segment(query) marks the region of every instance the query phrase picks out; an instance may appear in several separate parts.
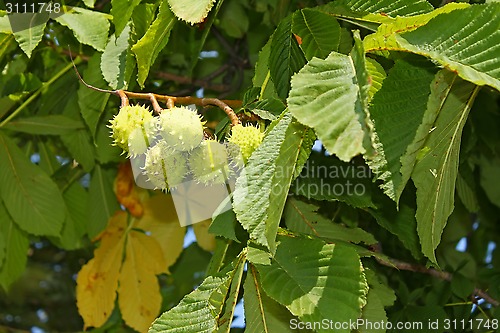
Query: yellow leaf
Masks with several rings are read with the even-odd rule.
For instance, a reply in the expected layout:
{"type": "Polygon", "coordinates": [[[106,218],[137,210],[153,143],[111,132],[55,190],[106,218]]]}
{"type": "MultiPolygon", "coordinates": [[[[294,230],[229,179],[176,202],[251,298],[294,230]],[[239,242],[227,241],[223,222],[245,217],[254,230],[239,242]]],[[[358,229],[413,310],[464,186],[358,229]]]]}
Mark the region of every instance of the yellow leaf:
{"type": "Polygon", "coordinates": [[[78,310],[84,321],[85,328],[102,326],[106,322],[113,310],[116,297],[116,290],[118,286],[118,278],[121,266],[127,221],[128,214],[124,212],[119,212],[110,218],[108,228],[98,237],[101,241],[100,245],[94,252],[94,258],[84,265],[80,271],[77,278],[77,288],[76,293],[78,310]]]}
{"type": "Polygon", "coordinates": [[[159,284],[156,275],[160,273],[166,266],[162,251],[156,240],[149,236],[140,232],[135,231],[131,231],[128,236],[126,248],[126,256],[120,273],[118,294],[119,296],[118,302],[122,316],[127,325],[140,332],[147,332],[149,327],[160,311],[162,299],[159,284]]]}
{"type": "Polygon", "coordinates": [[[177,259],[182,252],[185,232],[185,227],[180,226],[171,195],[160,193],[142,202],[144,209],[144,215],[137,221],[134,226],[139,229],[143,230],[149,235],[157,241],[162,250],[164,256],[165,264],[161,272],[169,273],[168,269],[177,259]]]}
{"type": "Polygon", "coordinates": [[[203,249],[207,251],[214,251],[216,243],[215,240],[215,235],[208,233],[208,229],[212,221],[211,219],[194,224],[193,227],[194,233],[195,233],[198,245],[203,249]]]}

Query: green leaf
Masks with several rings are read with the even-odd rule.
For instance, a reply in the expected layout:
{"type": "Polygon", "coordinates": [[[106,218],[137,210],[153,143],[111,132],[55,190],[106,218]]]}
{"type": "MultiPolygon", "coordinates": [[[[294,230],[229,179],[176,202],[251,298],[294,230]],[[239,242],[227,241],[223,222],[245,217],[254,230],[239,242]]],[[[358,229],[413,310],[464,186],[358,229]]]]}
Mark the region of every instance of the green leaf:
{"type": "Polygon", "coordinates": [[[433,8],[431,4],[424,0],[400,0],[396,1],[390,0],[342,0],[337,3],[345,6],[354,11],[358,11],[372,13],[378,13],[382,12],[390,16],[400,16],[420,14],[430,12],[433,8]]]}
{"type": "MultiPolygon", "coordinates": [[[[364,39],[364,45],[367,50],[379,48],[382,45],[392,44],[397,45],[395,32],[399,34],[417,29],[418,28],[425,25],[433,18],[441,14],[450,12],[454,10],[466,8],[470,6],[468,3],[449,3],[444,6],[432,11],[428,13],[407,17],[396,17],[395,19],[384,22],[377,29],[377,33],[369,35],[364,39]]],[[[382,51],[381,54],[388,55],[388,52],[382,51]]]]}
{"type": "Polygon", "coordinates": [[[412,31],[396,35],[392,38],[386,36],[373,50],[402,50],[411,52],[431,58],[432,60],[449,69],[457,72],[459,76],[478,85],[488,85],[500,91],[500,71],[497,70],[500,65],[500,59],[497,55],[500,45],[500,3],[490,3],[492,4],[476,5],[458,9],[440,15],[430,20],[427,24],[412,31]]]}
{"type": "Polygon", "coordinates": [[[140,86],[142,87],[149,73],[150,69],[161,50],[165,47],[168,42],[171,31],[176,21],[175,17],[169,9],[166,2],[164,0],[160,5],[159,11],[157,16],[153,23],[149,27],[146,33],[132,48],[137,60],[138,68],[138,76],[137,80],[140,86]]]}
{"type": "Polygon", "coordinates": [[[304,55],[292,33],[292,17],[290,16],[281,21],[273,35],[270,50],[268,65],[270,71],[270,75],[276,88],[276,92],[281,99],[286,99],[289,93],[290,87],[290,78],[305,65],[306,61],[304,55]]]}
{"type": "Polygon", "coordinates": [[[310,60],[314,57],[325,59],[332,51],[338,51],[341,37],[341,28],[336,19],[332,16],[316,10],[304,9],[296,12],[293,16],[293,22],[292,31],[301,38],[302,42],[300,46],[303,50],[307,60],[310,60]]]}
{"type": "Polygon", "coordinates": [[[238,298],[239,294],[245,266],[246,257],[243,253],[242,255],[240,255],[236,264],[236,268],[231,272],[231,283],[229,291],[225,303],[224,312],[222,312],[218,321],[219,326],[216,332],[219,333],[230,333],[231,325],[234,315],[236,306],[238,302],[238,298]]]}
{"type": "Polygon", "coordinates": [[[21,276],[25,269],[29,245],[29,240],[26,233],[16,225],[7,211],[3,203],[0,200],[0,234],[3,236],[5,252],[3,261],[0,261],[0,284],[4,290],[7,290],[11,284],[21,276]]]}
{"type": "Polygon", "coordinates": [[[332,241],[339,240],[358,244],[362,242],[368,245],[377,243],[376,239],[369,233],[360,228],[350,228],[330,220],[324,217],[317,212],[320,207],[292,198],[287,201],[284,213],[284,218],[288,229],[292,231],[323,238],[327,241],[332,241]]]}
{"type": "Polygon", "coordinates": [[[377,153],[374,159],[369,162],[370,167],[382,182],[381,187],[390,198],[397,202],[410,176],[410,172],[401,173],[402,159],[406,158],[409,147],[416,138],[417,130],[422,122],[428,106],[427,104],[431,93],[431,84],[435,75],[435,68],[431,63],[420,57],[397,60],[379,91],[373,97],[370,108],[370,115],[374,124],[377,137],[376,149],[377,153]]]}
{"type": "Polygon", "coordinates": [[[363,208],[375,206],[372,200],[372,193],[375,187],[372,183],[373,174],[369,168],[365,165],[357,165],[353,163],[346,163],[333,156],[328,157],[318,153],[312,153],[309,160],[305,164],[301,173],[292,183],[292,193],[316,200],[341,201],[355,207],[363,208]]]}
{"type": "Polygon", "coordinates": [[[275,247],[275,239],[277,230],[293,176],[295,167],[304,143],[308,129],[292,119],[290,113],[286,112],[276,121],[274,126],[265,137],[262,143],[248,160],[248,164],[237,180],[233,200],[233,207],[239,222],[250,233],[250,237],[258,243],[267,247],[274,253],[275,247]]]}
{"type": "Polygon", "coordinates": [[[229,200],[229,196],[226,201],[223,201],[213,215],[212,222],[209,228],[209,233],[239,242],[236,235],[235,231],[235,227],[237,222],[235,212],[231,209],[225,210],[226,204],[230,204],[227,200],[229,200]],[[225,209],[222,212],[218,209],[223,208],[225,209]]]}
{"type": "Polygon", "coordinates": [[[63,194],[63,196],[66,206],[67,215],[60,237],[52,240],[56,245],[65,249],[66,250],[73,250],[81,248],[83,244],[82,238],[87,231],[87,213],[89,196],[87,191],[82,186],[79,182],[73,182],[63,194]]]}
{"type": "Polygon", "coordinates": [[[421,248],[416,229],[417,228],[417,224],[415,216],[416,209],[410,205],[410,202],[414,204],[415,200],[414,194],[412,198],[406,198],[406,190],[398,207],[396,207],[396,204],[386,196],[379,197],[380,202],[377,202],[375,209],[371,208],[366,209],[376,220],[378,224],[397,237],[404,247],[410,251],[414,258],[419,259],[422,257],[421,252],[421,248]]]}
{"type": "Polygon", "coordinates": [[[193,25],[193,24],[202,22],[208,15],[216,1],[214,0],[199,0],[195,1],[173,0],[168,0],[171,9],[175,16],[193,25]]]}
{"type": "Polygon", "coordinates": [[[218,26],[229,36],[233,38],[243,38],[246,33],[248,32],[250,23],[249,20],[249,16],[246,8],[243,3],[233,1],[229,1],[226,5],[222,7],[222,11],[218,16],[219,22],[220,22],[218,26]]]}
{"type": "Polygon", "coordinates": [[[131,18],[135,8],[142,0],[111,0],[111,14],[113,17],[113,22],[115,26],[115,36],[120,36],[131,18]]]}
{"type": "MultiPolygon", "coordinates": [[[[497,181],[500,174],[500,157],[490,158],[485,157],[487,156],[482,155],[479,161],[480,171],[480,184],[486,195],[491,202],[499,207],[500,207],[500,189],[497,185],[497,181]]],[[[460,183],[458,181],[457,188],[460,183]]]]}
{"type": "Polygon", "coordinates": [[[123,150],[114,144],[114,140],[110,137],[110,129],[106,126],[113,115],[109,114],[105,114],[99,123],[95,137],[95,147],[89,147],[91,148],[95,148],[96,157],[100,164],[106,164],[112,162],[122,162],[125,160],[125,156],[123,154],[123,150]]]}
{"type": "Polygon", "coordinates": [[[369,287],[370,288],[367,295],[367,303],[363,309],[361,319],[367,323],[367,325],[362,325],[359,329],[360,333],[376,333],[385,332],[385,330],[379,329],[372,323],[379,323],[383,322],[386,323],[389,321],[386,314],[385,307],[393,305],[396,298],[394,291],[389,288],[385,284],[381,283],[373,271],[366,269],[365,272],[369,287]],[[370,322],[373,325],[369,325],[370,322]]]}
{"type": "Polygon", "coordinates": [[[269,59],[272,41],[274,39],[271,37],[261,50],[259,54],[257,62],[255,66],[255,73],[252,79],[253,86],[261,88],[259,99],[277,98],[276,89],[271,77],[269,67],[269,59]]]}
{"type": "Polygon", "coordinates": [[[248,105],[247,108],[253,113],[257,115],[263,119],[270,120],[274,120],[278,118],[286,108],[285,104],[279,99],[272,97],[270,98],[262,99],[248,105]]]}
{"type": "Polygon", "coordinates": [[[100,67],[104,78],[112,89],[127,89],[132,72],[135,66],[134,58],[129,48],[130,26],[126,26],[118,37],[111,36],[102,55],[100,67]]]}
{"type": "Polygon", "coordinates": [[[49,13],[45,12],[40,13],[11,13],[9,19],[14,36],[20,47],[27,56],[31,57],[32,52],[42,39],[47,21],[49,20],[49,13]]]}
{"type": "Polygon", "coordinates": [[[476,85],[462,80],[452,73],[448,73],[444,78],[450,87],[447,94],[442,97],[442,103],[432,129],[425,143],[425,155],[418,159],[411,177],[417,189],[417,229],[422,245],[422,251],[432,262],[436,263],[434,252],[440,242],[442,232],[454,207],[455,182],[457,178],[461,133],[474,99],[479,89],[476,85]]]}
{"type": "Polygon", "coordinates": [[[368,91],[369,97],[370,102],[374,95],[379,91],[382,86],[384,80],[386,79],[387,75],[383,67],[375,60],[370,58],[366,58],[366,66],[370,79],[371,84],[369,92],[368,91]]]}
{"type": "Polygon", "coordinates": [[[208,16],[203,22],[201,26],[203,27],[200,38],[195,38],[194,43],[195,46],[191,48],[190,57],[191,55],[191,63],[189,67],[188,73],[193,76],[193,71],[198,63],[200,58],[199,56],[204,47],[209,34],[212,30],[211,28],[215,21],[219,19],[219,12],[222,7],[224,3],[224,0],[220,0],[216,2],[215,7],[208,16]]]}
{"type": "Polygon", "coordinates": [[[289,326],[293,317],[288,310],[266,295],[263,291],[258,273],[254,266],[250,265],[244,285],[244,304],[246,328],[245,333],[256,333],[297,332],[289,326]]]}
{"type": "MultiPolygon", "coordinates": [[[[109,99],[110,95],[108,94],[92,90],[83,85],[82,84],[78,90],[78,103],[80,110],[82,116],[89,128],[92,136],[95,136],[97,125],[102,114],[109,99]]],[[[96,87],[102,87],[106,85],[106,83],[103,78],[100,67],[101,60],[101,56],[99,53],[95,53],[90,59],[88,63],[88,67],[83,71],[83,78],[87,83],[96,87]]]]}
{"type": "Polygon", "coordinates": [[[63,135],[62,134],[61,139],[64,145],[68,150],[72,157],[80,164],[86,172],[90,172],[94,167],[95,163],[94,150],[89,133],[85,129],[81,129],[69,134],[63,135]]]}
{"type": "Polygon", "coordinates": [[[56,157],[56,153],[53,145],[50,141],[46,142],[37,140],[37,144],[39,156],[40,156],[40,160],[38,164],[41,168],[43,170],[51,177],[61,166],[61,164],[56,157]]]}
{"type": "Polygon", "coordinates": [[[76,130],[84,128],[84,125],[80,122],[62,115],[49,115],[47,116],[37,116],[21,118],[11,121],[4,126],[3,128],[25,133],[39,135],[58,135],[71,133],[76,130]]]}
{"type": "Polygon", "coordinates": [[[54,236],[60,233],[65,217],[64,202],[61,194],[57,186],[48,175],[37,166],[31,163],[29,159],[23,153],[8,137],[0,133],[0,193],[2,198],[9,213],[20,228],[34,235],[43,235],[54,236]]]}
{"type": "Polygon", "coordinates": [[[91,239],[102,231],[106,226],[110,217],[119,209],[119,206],[114,192],[113,191],[112,183],[115,176],[114,172],[110,172],[103,169],[101,165],[97,164],[91,176],[91,180],[89,188],[89,197],[87,210],[88,214],[87,231],[91,239]]]}
{"type": "MultiPolygon", "coordinates": [[[[260,273],[262,286],[267,295],[284,305],[304,322],[320,322],[325,319],[334,322],[344,322],[355,321],[361,315],[361,308],[365,305],[367,289],[366,282],[359,257],[355,250],[341,245],[327,244],[319,240],[284,236],[280,236],[276,254],[270,265],[256,265],[260,273]]],[[[335,332],[350,332],[350,329],[340,329],[335,332]]],[[[327,329],[320,329],[316,332],[331,332],[327,329]]]]}
{"type": "MultiPolygon", "coordinates": [[[[469,212],[477,213],[479,211],[480,207],[477,195],[477,185],[475,181],[472,169],[468,163],[460,164],[456,187],[457,194],[462,202],[469,212]]],[[[496,180],[500,175],[500,161],[498,158],[495,168],[497,172],[488,172],[488,176],[486,178],[493,176],[496,180]]],[[[481,175],[486,175],[485,167],[480,167],[481,175]]],[[[494,181],[488,180],[487,186],[493,189],[490,185],[495,183],[494,181]]],[[[484,189],[485,181],[486,179],[480,178],[480,181],[484,189]]],[[[498,201],[497,206],[500,206],[500,192],[498,192],[498,201]]],[[[480,160],[485,161],[484,157],[480,160]]],[[[499,191],[496,187],[494,190],[499,191]]],[[[495,201],[489,199],[493,202],[495,201]]]]}
{"type": "Polygon", "coordinates": [[[366,127],[366,122],[368,94],[367,72],[364,60],[359,58],[360,51],[355,47],[350,57],[333,51],[325,60],[314,58],[292,78],[290,95],[288,99],[289,110],[300,122],[314,129],[318,137],[329,152],[336,155],[343,161],[349,161],[355,156],[366,152],[365,135],[361,126],[366,127]]]}
{"type": "Polygon", "coordinates": [[[217,320],[220,314],[229,285],[231,282],[230,272],[220,277],[218,276],[208,276],[197,289],[184,297],[176,307],[164,313],[154,321],[148,333],[189,333],[193,332],[208,333],[213,333],[217,328],[217,320]]]}
{"type": "Polygon", "coordinates": [[[304,169],[307,163],[312,152],[312,149],[316,141],[316,135],[312,129],[308,129],[304,136],[304,139],[302,144],[302,148],[299,152],[299,156],[298,156],[294,172],[293,179],[294,180],[298,178],[304,169]]]}
{"type": "Polygon", "coordinates": [[[84,4],[88,7],[93,8],[95,4],[96,0],[83,0],[84,4]]]}
{"type": "MultiPolygon", "coordinates": [[[[16,42],[14,36],[10,34],[6,34],[0,33],[0,61],[3,61],[4,57],[12,50],[17,46],[15,46],[16,42]]],[[[0,26],[0,30],[1,32],[1,28],[0,26]]],[[[0,20],[2,19],[1,17],[0,20]]]]}
{"type": "Polygon", "coordinates": [[[55,18],[56,21],[72,30],[77,40],[83,44],[89,45],[98,51],[104,51],[104,49],[108,40],[108,34],[110,26],[108,15],[95,11],[93,11],[78,7],[71,7],[71,10],[65,12],[65,14],[55,18]]]}

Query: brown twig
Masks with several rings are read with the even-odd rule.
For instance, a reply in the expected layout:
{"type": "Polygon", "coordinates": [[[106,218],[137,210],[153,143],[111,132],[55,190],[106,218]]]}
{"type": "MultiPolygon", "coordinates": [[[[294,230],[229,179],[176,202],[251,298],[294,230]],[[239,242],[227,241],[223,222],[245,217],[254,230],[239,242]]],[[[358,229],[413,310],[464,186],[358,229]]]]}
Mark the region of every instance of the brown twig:
{"type": "Polygon", "coordinates": [[[140,93],[130,92],[122,90],[118,90],[110,92],[111,93],[117,95],[121,92],[129,98],[134,99],[144,99],[151,100],[152,97],[159,101],[163,102],[167,104],[178,103],[176,104],[187,105],[192,104],[203,107],[210,106],[216,106],[223,110],[227,115],[231,122],[232,126],[239,124],[239,120],[233,108],[241,107],[242,102],[237,100],[222,100],[215,98],[198,98],[190,96],[184,96],[178,97],[165,95],[161,95],[149,93],[140,93]]]}
{"type": "Polygon", "coordinates": [[[143,99],[148,100],[151,102],[156,113],[160,113],[162,109],[158,102],[159,101],[166,103],[169,108],[173,107],[175,103],[183,105],[195,104],[195,105],[203,107],[212,106],[217,106],[225,112],[230,120],[233,126],[239,124],[240,122],[233,108],[238,108],[242,106],[242,102],[238,100],[222,100],[215,98],[198,98],[190,96],[175,96],[161,95],[150,93],[138,93],[121,90],[108,90],[95,87],[85,82],[77,69],[70,51],[69,49],[69,54],[76,74],[81,83],[85,85],[88,88],[99,92],[112,94],[121,98],[121,107],[129,105],[128,99],[143,99]]]}
{"type": "MultiPolygon", "coordinates": [[[[451,282],[453,278],[453,274],[445,271],[440,271],[433,268],[428,268],[422,265],[409,263],[395,259],[391,258],[387,261],[376,257],[377,262],[385,266],[402,270],[426,274],[445,281],[451,282]]],[[[490,304],[495,307],[500,306],[500,302],[492,297],[487,293],[479,288],[475,288],[472,295],[483,299],[490,304]]]]}

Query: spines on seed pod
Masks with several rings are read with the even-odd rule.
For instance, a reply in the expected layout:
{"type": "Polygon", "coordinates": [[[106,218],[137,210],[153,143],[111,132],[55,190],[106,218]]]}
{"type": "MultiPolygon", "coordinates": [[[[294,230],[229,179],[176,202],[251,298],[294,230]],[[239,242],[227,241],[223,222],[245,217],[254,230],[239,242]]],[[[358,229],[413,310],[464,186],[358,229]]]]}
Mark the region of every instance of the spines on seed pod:
{"type": "Polygon", "coordinates": [[[225,184],[229,176],[230,171],[228,163],[228,156],[225,145],[222,144],[214,140],[205,140],[194,150],[189,154],[188,163],[194,179],[203,184],[208,185],[225,184]]]}
{"type": "Polygon", "coordinates": [[[246,162],[253,152],[262,142],[264,135],[259,128],[250,125],[246,126],[239,124],[233,127],[231,131],[231,135],[228,140],[230,144],[231,143],[238,146],[244,161],[246,164],[246,162]]]}
{"type": "Polygon", "coordinates": [[[202,122],[201,117],[197,112],[185,107],[176,107],[163,110],[159,118],[159,129],[161,137],[165,140],[168,145],[174,149],[180,151],[190,151],[199,146],[203,138],[203,128],[204,122],[202,122]]]}
{"type": "Polygon", "coordinates": [[[134,156],[145,153],[147,149],[154,139],[156,135],[157,129],[155,124],[156,119],[147,108],[139,105],[132,106],[126,106],[122,107],[117,115],[111,120],[109,126],[112,130],[111,136],[114,140],[114,144],[118,146],[131,156],[134,156]]]}
{"type": "Polygon", "coordinates": [[[188,172],[187,162],[185,154],[182,152],[171,149],[167,143],[163,140],[160,141],[148,149],[145,156],[145,163],[143,169],[143,171],[151,183],[156,188],[163,190],[174,188],[181,183],[188,172]]]}

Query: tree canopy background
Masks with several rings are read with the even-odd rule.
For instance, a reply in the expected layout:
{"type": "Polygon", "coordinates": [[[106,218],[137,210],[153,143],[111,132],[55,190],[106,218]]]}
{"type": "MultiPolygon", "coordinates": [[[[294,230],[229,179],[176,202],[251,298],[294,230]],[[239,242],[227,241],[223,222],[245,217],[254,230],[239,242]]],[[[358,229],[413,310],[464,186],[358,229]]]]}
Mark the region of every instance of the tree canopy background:
{"type": "MultiPolygon", "coordinates": [[[[244,298],[247,332],[293,332],[292,321],[304,332],[314,328],[306,325],[326,319],[338,323],[361,319],[371,322],[421,322],[429,332],[495,332],[500,320],[499,220],[500,212],[500,3],[494,0],[453,3],[421,0],[379,1],[337,0],[199,0],[86,0],[45,3],[0,1],[0,322],[1,332],[77,332],[85,328],[95,332],[145,332],[154,323],[149,332],[239,332],[244,328],[230,328],[236,305],[244,298]],[[180,226],[171,195],[138,187],[126,154],[113,144],[108,125],[124,101],[116,91],[125,91],[131,101],[156,108],[150,97],[134,93],[156,93],[179,104],[195,104],[206,121],[206,136],[225,142],[233,126],[220,104],[190,97],[217,98],[233,108],[242,123],[259,126],[266,136],[247,161],[244,180],[236,181],[230,210],[189,227],[180,226]],[[108,94],[85,86],[75,74],[74,66],[88,85],[113,92],[108,94]],[[184,246],[186,231],[195,242],[184,246]],[[437,320],[440,328],[433,330],[427,325],[437,320]]],[[[314,327],[316,331],[350,332],[350,328],[314,327]]],[[[360,327],[359,332],[383,332],[387,330],[360,327]]]]}

